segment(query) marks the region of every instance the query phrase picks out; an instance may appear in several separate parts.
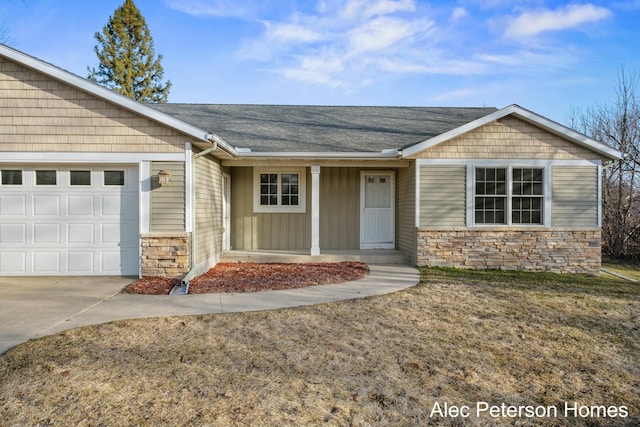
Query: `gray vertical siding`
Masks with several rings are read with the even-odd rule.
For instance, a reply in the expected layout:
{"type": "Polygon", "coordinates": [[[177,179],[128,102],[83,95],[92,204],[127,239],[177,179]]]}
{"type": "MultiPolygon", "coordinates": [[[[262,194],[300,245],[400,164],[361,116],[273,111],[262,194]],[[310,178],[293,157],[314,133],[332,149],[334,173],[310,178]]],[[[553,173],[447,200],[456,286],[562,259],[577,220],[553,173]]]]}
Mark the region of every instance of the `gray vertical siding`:
{"type": "Polygon", "coordinates": [[[400,250],[409,255],[412,264],[415,265],[417,256],[417,236],[415,222],[415,209],[416,165],[413,161],[410,168],[400,168],[398,171],[398,191],[396,199],[397,201],[397,213],[396,217],[397,227],[397,245],[400,250]]]}
{"type": "MultiPolygon", "coordinates": [[[[306,214],[278,213],[253,213],[253,167],[232,167],[232,248],[240,250],[308,250],[311,246],[311,176],[307,167],[306,194],[306,214]]],[[[320,175],[320,248],[326,250],[360,249],[360,171],[391,170],[395,169],[322,167],[320,175]]],[[[396,226],[396,235],[400,229],[405,236],[404,243],[408,251],[412,245],[409,227],[413,225],[413,218],[409,219],[405,218],[404,224],[396,226]]],[[[408,194],[404,200],[397,201],[397,205],[407,212],[409,216],[413,216],[412,194],[408,194]]],[[[407,178],[407,186],[415,185],[408,182],[411,178],[407,178]]]]}
{"type": "Polygon", "coordinates": [[[420,172],[420,226],[424,227],[445,226],[466,226],[466,166],[460,166],[422,166],[420,172]]]}
{"type": "Polygon", "coordinates": [[[231,243],[233,248],[239,250],[297,250],[310,249],[311,245],[311,210],[311,179],[310,172],[307,167],[306,188],[306,213],[253,213],[253,167],[232,167],[231,215],[232,225],[231,243]]]}
{"type": "Polygon", "coordinates": [[[185,169],[184,162],[152,162],[151,173],[151,221],[150,226],[152,232],[162,232],[185,231],[185,169]],[[171,170],[170,183],[160,186],[158,182],[158,172],[161,170],[171,170]]]}
{"type": "Polygon", "coordinates": [[[360,244],[360,169],[356,168],[322,167],[320,178],[320,249],[336,250],[358,249],[360,244]]]}
{"type": "Polygon", "coordinates": [[[598,175],[596,166],[575,167],[567,166],[553,166],[552,196],[552,227],[598,227],[598,175]]]}
{"type": "Polygon", "coordinates": [[[194,242],[195,250],[194,266],[200,266],[205,269],[211,266],[217,262],[222,252],[222,233],[223,229],[222,206],[222,175],[223,171],[219,161],[206,156],[195,159],[194,196],[194,207],[195,211],[194,224],[195,238],[194,242]]]}

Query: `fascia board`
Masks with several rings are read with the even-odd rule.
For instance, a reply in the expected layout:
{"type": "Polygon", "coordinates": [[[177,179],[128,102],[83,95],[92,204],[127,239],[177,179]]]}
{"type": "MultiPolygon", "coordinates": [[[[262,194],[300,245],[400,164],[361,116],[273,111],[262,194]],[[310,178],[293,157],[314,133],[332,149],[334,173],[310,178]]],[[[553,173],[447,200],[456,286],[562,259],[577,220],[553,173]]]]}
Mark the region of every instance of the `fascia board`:
{"type": "Polygon", "coordinates": [[[533,124],[537,125],[546,129],[577,144],[592,150],[612,160],[621,159],[624,154],[618,150],[609,147],[571,129],[523,108],[515,104],[504,108],[432,138],[419,143],[403,150],[403,157],[409,157],[439,144],[509,115],[513,115],[533,124]]]}
{"type": "Polygon", "coordinates": [[[123,95],[117,93],[53,65],[16,50],[0,44],[0,55],[1,55],[26,67],[42,73],[52,78],[63,82],[102,99],[115,104],[123,108],[134,112],[152,120],[163,124],[176,130],[202,141],[208,142],[209,133],[144,105],[123,95]]]}
{"type": "Polygon", "coordinates": [[[361,160],[365,159],[370,160],[378,160],[401,159],[401,153],[384,153],[362,152],[247,152],[245,153],[239,153],[237,158],[249,158],[253,159],[258,158],[284,158],[307,159],[332,159],[330,160],[341,159],[345,160],[354,159],[361,160]]]}

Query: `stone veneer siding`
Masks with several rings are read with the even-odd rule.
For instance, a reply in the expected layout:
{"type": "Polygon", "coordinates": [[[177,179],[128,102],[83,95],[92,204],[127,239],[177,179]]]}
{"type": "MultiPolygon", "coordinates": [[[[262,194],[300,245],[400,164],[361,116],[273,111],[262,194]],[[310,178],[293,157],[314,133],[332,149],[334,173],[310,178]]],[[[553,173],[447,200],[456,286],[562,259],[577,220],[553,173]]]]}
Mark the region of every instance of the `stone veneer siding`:
{"type": "Polygon", "coordinates": [[[417,253],[418,266],[449,267],[476,269],[486,269],[544,271],[560,273],[579,273],[595,275],[599,274],[601,266],[601,229],[550,229],[538,230],[518,228],[514,229],[495,228],[483,229],[440,229],[418,228],[417,253]]]}
{"type": "Polygon", "coordinates": [[[142,267],[142,276],[146,277],[150,276],[176,278],[181,279],[190,269],[189,255],[190,241],[190,234],[185,232],[176,232],[172,233],[146,233],[142,234],[142,255],[141,259],[142,267]]]}

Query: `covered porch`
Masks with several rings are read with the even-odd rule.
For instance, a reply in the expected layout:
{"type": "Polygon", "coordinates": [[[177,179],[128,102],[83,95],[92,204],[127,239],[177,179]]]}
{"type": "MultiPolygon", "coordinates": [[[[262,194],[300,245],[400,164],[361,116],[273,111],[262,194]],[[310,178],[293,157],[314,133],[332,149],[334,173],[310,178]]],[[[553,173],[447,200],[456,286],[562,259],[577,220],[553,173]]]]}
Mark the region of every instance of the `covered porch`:
{"type": "Polygon", "coordinates": [[[221,261],[294,262],[330,262],[350,260],[374,263],[407,264],[415,263],[415,167],[410,161],[319,161],[315,164],[304,161],[270,161],[262,159],[260,167],[246,161],[228,161],[223,164],[230,166],[230,188],[229,218],[225,228],[230,231],[221,261]]]}

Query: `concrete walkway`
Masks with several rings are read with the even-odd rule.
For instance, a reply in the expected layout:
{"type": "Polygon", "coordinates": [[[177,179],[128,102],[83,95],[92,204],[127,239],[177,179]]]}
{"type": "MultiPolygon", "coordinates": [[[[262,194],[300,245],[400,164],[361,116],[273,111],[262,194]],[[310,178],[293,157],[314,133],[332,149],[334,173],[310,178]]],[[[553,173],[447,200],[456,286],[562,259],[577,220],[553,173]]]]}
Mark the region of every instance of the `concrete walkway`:
{"type": "Polygon", "coordinates": [[[171,296],[159,296],[124,294],[119,290],[136,279],[116,277],[28,277],[0,277],[0,288],[3,294],[0,304],[0,355],[14,346],[33,338],[53,334],[68,329],[122,319],[268,310],[346,300],[390,293],[411,287],[420,282],[418,269],[402,265],[372,265],[369,274],[365,279],[334,285],[323,285],[289,290],[267,291],[248,293],[229,293],[171,296]]]}

